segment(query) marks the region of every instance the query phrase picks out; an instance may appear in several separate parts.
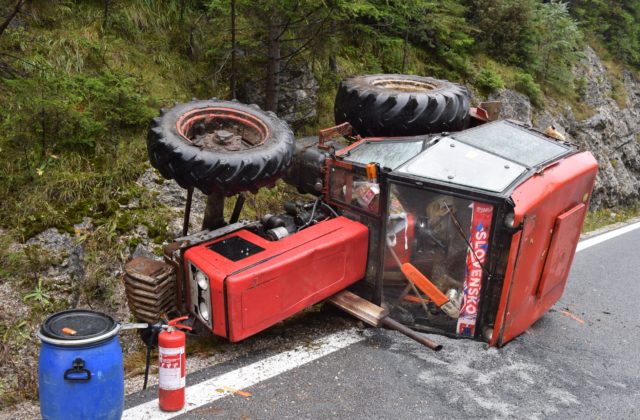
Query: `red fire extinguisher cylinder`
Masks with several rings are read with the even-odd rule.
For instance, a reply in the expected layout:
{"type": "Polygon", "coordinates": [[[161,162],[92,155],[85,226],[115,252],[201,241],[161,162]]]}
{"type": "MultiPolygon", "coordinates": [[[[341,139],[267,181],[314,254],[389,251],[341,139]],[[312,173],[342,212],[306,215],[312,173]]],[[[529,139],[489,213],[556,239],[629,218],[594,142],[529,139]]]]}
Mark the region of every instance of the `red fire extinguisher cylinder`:
{"type": "Polygon", "coordinates": [[[158,338],[159,356],[159,405],[161,410],[166,411],[177,411],[183,408],[185,404],[185,371],[186,359],[185,350],[186,338],[185,333],[175,328],[191,328],[175,323],[187,317],[183,317],[169,322],[169,326],[166,331],[161,331],[158,338]]]}

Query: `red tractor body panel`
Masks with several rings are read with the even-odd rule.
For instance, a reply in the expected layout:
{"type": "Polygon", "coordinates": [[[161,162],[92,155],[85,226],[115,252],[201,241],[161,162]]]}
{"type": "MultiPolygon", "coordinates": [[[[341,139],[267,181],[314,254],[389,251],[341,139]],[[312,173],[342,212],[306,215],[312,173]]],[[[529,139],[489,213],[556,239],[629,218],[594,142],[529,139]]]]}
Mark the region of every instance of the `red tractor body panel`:
{"type": "Polygon", "coordinates": [[[234,342],[247,338],[300,311],[323,300],[363,278],[365,274],[368,245],[368,230],[364,225],[343,217],[338,217],[317,224],[278,241],[268,241],[247,230],[241,230],[215,240],[191,248],[185,252],[186,279],[191,293],[187,293],[187,307],[219,336],[225,337],[234,342]],[[209,278],[212,322],[203,319],[193,301],[195,284],[190,267],[194,265],[209,278]],[[225,241],[234,242],[230,247],[242,250],[245,243],[251,244],[250,255],[225,255],[224,247],[225,241]]]}
{"type": "Polygon", "coordinates": [[[513,235],[510,250],[499,307],[490,344],[501,346],[523,332],[545,313],[562,295],[576,249],[597,172],[597,162],[590,153],[584,152],[568,157],[553,164],[517,187],[512,194],[516,226],[522,224],[522,230],[513,235]]]}

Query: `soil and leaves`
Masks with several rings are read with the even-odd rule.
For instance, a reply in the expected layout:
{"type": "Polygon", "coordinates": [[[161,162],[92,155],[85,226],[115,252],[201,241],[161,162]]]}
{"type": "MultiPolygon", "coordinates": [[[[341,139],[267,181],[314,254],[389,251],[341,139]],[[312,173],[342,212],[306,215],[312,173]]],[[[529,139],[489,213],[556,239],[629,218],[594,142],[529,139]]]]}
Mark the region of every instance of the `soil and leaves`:
{"type": "MultiPolygon", "coordinates": [[[[38,397],[34,363],[38,345],[34,332],[47,314],[80,305],[128,317],[120,276],[124,262],[141,246],[153,254],[179,230],[180,212],[139,180],[149,173],[145,143],[147,124],[160,108],[195,97],[250,98],[253,91],[261,92],[261,106],[277,111],[280,87],[296,72],[311,72],[319,85],[316,116],[294,123],[298,135],[315,134],[319,127],[333,125],[333,100],[339,79],[355,74],[387,72],[431,75],[470,85],[479,98],[504,87],[520,91],[541,107],[546,95],[577,105],[585,81],[574,80],[572,70],[586,41],[606,52],[613,79],[620,76],[620,68],[637,68],[640,55],[639,2],[626,0],[611,8],[603,1],[579,1],[497,0],[489,3],[472,0],[363,0],[287,1],[251,0],[0,0],[0,276],[0,406],[38,397]]],[[[278,187],[249,196],[244,217],[251,218],[275,209],[294,193],[280,183],[278,187]]],[[[624,92],[618,92],[620,104],[624,102],[624,92]]],[[[155,173],[155,183],[164,184],[155,173]]]]}

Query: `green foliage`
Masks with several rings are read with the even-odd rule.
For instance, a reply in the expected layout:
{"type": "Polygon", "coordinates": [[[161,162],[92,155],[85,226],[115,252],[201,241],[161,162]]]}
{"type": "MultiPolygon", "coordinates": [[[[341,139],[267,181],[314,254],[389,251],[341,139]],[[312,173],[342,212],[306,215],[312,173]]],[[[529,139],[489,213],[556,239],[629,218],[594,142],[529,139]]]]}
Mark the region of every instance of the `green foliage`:
{"type": "Polygon", "coordinates": [[[626,222],[632,219],[637,219],[640,215],[640,204],[636,203],[628,206],[613,208],[604,208],[596,210],[590,210],[587,214],[583,228],[583,232],[588,232],[617,223],[626,222]]]}
{"type": "Polygon", "coordinates": [[[28,325],[26,320],[20,320],[12,325],[8,324],[0,323],[0,334],[3,343],[7,343],[13,340],[17,344],[22,344],[27,341],[31,340],[30,333],[28,330],[28,325]]]}
{"type": "Polygon", "coordinates": [[[455,0],[439,1],[421,0],[408,2],[402,1],[370,0],[357,2],[337,1],[339,13],[344,24],[349,26],[351,31],[347,33],[349,42],[356,40],[355,47],[363,49],[372,49],[382,64],[381,71],[390,72],[407,72],[404,53],[407,42],[420,49],[424,55],[437,64],[430,66],[431,74],[442,75],[447,73],[457,79],[469,73],[468,52],[473,42],[465,16],[466,10],[464,2],[455,0]]]}
{"type": "Polygon", "coordinates": [[[527,73],[517,73],[514,87],[516,90],[526,95],[530,100],[533,105],[540,107],[542,104],[543,93],[542,92],[539,85],[535,82],[533,77],[527,73]]]}
{"type": "Polygon", "coordinates": [[[0,232],[0,279],[4,280],[8,278],[11,273],[23,266],[25,262],[24,253],[15,251],[10,248],[13,241],[12,237],[4,232],[0,232]]]}
{"type": "Polygon", "coordinates": [[[482,69],[475,77],[475,85],[479,88],[482,93],[488,93],[504,88],[504,82],[500,75],[498,74],[490,68],[487,67],[482,69]]]}
{"type": "Polygon", "coordinates": [[[582,100],[586,99],[587,94],[588,82],[588,81],[585,77],[581,77],[575,80],[574,81],[575,89],[579,99],[582,100]]]}
{"type": "Polygon", "coordinates": [[[25,302],[29,301],[33,301],[38,304],[43,306],[47,306],[51,303],[49,294],[46,290],[42,283],[42,278],[38,278],[37,284],[34,290],[24,296],[23,299],[25,302]]]}
{"type": "Polygon", "coordinates": [[[51,226],[64,230],[70,230],[72,225],[81,221],[83,217],[90,216],[99,219],[112,216],[118,205],[113,199],[129,183],[135,180],[145,168],[143,164],[146,154],[139,146],[123,142],[116,148],[97,148],[95,152],[98,156],[91,158],[78,153],[64,153],[50,166],[45,169],[42,175],[23,174],[20,165],[14,165],[10,162],[3,162],[7,174],[0,179],[4,204],[0,209],[0,220],[12,227],[25,239],[51,226]]]}
{"type": "MultiPolygon", "coordinates": [[[[175,53],[167,41],[171,38],[166,29],[156,26],[158,16],[165,14],[164,23],[180,19],[179,7],[163,12],[161,3],[174,4],[178,2],[137,2],[126,7],[124,2],[112,1],[110,24],[103,28],[103,9],[99,3],[84,2],[73,5],[68,2],[55,2],[46,5],[35,2],[29,4],[29,27],[9,28],[0,39],[0,47],[7,53],[0,56],[0,176],[0,226],[10,227],[23,240],[51,226],[68,231],[86,215],[103,221],[115,216],[118,204],[112,200],[135,180],[146,167],[144,136],[148,122],[160,104],[192,96],[182,85],[190,84],[195,92],[203,88],[198,75],[181,70],[187,60],[182,51],[175,53]],[[131,40],[120,33],[114,34],[116,25],[126,20],[132,32],[131,40]],[[69,11],[51,15],[46,14],[64,3],[69,11]],[[156,54],[146,54],[147,49],[153,50],[156,54]]],[[[191,18],[194,12],[190,8],[183,18],[191,18]]]]}
{"type": "Polygon", "coordinates": [[[636,67],[640,67],[640,3],[635,0],[610,1],[598,0],[572,0],[569,2],[571,12],[578,20],[583,30],[593,34],[603,42],[614,56],[636,67]]]}
{"type": "Polygon", "coordinates": [[[27,300],[41,297],[45,298],[47,294],[38,274],[53,264],[61,263],[61,259],[52,257],[45,249],[35,245],[26,246],[15,249],[11,246],[15,239],[8,234],[0,231],[0,280],[12,283],[18,289],[24,290],[27,295],[31,292],[37,292],[33,295],[29,296],[27,300]]]}
{"type": "MultiPolygon", "coordinates": [[[[145,159],[144,134],[147,123],[159,106],[193,97],[226,96],[230,95],[231,56],[230,0],[111,0],[106,11],[103,2],[41,1],[30,1],[19,25],[12,25],[0,38],[3,54],[0,58],[0,196],[5,204],[0,210],[0,225],[13,227],[24,238],[53,225],[65,230],[89,213],[102,220],[114,219],[119,232],[131,227],[134,222],[112,203],[120,192],[132,189],[131,182],[142,172],[145,159]]],[[[237,54],[236,75],[246,94],[260,89],[265,77],[269,28],[278,28],[282,75],[294,69],[312,69],[320,84],[318,119],[305,126],[305,132],[315,132],[320,124],[330,124],[335,83],[346,75],[370,72],[399,72],[429,75],[473,83],[481,94],[512,86],[540,107],[544,93],[575,97],[584,96],[584,81],[574,81],[570,70],[579,57],[582,33],[563,2],[499,0],[487,3],[476,0],[420,0],[408,2],[397,0],[259,1],[236,0],[237,54]],[[493,65],[485,65],[474,57],[490,55],[493,65]],[[326,67],[331,58],[337,65],[337,70],[326,67]]],[[[581,27],[597,35],[608,45],[619,45],[626,61],[634,62],[638,28],[637,4],[628,0],[612,6],[601,0],[571,1],[571,13],[581,20],[581,27]]],[[[627,99],[614,80],[614,96],[621,105],[627,99]]]]}
{"type": "Polygon", "coordinates": [[[524,67],[537,59],[534,49],[533,40],[535,31],[534,24],[534,17],[539,3],[535,0],[496,0],[488,2],[479,0],[470,0],[469,17],[476,29],[476,38],[480,48],[502,63],[518,65],[524,67]]]}
{"type": "Polygon", "coordinates": [[[583,36],[576,23],[570,15],[566,4],[558,1],[542,2],[535,0],[518,1],[514,0],[499,0],[491,2],[472,1],[474,8],[470,18],[478,30],[477,38],[481,47],[498,61],[520,67],[524,71],[531,74],[540,85],[547,86],[552,90],[566,95],[572,93],[573,74],[571,70],[580,57],[578,52],[581,48],[583,36]]]}
{"type": "Polygon", "coordinates": [[[573,94],[573,79],[572,68],[581,56],[580,51],[582,46],[583,36],[576,23],[569,14],[567,4],[556,1],[539,4],[536,10],[534,21],[535,33],[535,48],[539,61],[530,67],[539,83],[550,87],[556,92],[562,94],[573,94]]]}
{"type": "Polygon", "coordinates": [[[13,100],[4,102],[0,115],[2,119],[1,129],[5,138],[17,149],[26,148],[43,156],[50,152],[56,153],[62,151],[93,151],[98,142],[112,142],[111,133],[116,130],[143,126],[153,114],[147,104],[148,98],[143,94],[144,88],[135,78],[122,75],[117,75],[107,70],[105,73],[96,75],[51,73],[45,72],[41,75],[11,79],[0,79],[0,89],[13,100]]]}

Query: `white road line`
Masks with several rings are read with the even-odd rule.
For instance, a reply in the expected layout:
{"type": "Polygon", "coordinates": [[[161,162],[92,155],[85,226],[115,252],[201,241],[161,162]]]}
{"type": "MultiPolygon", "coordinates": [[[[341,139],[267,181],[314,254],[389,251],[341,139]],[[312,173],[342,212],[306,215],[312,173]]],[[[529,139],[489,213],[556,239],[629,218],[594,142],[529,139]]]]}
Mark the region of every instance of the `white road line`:
{"type": "Polygon", "coordinates": [[[637,222],[618,229],[584,240],[580,242],[577,247],[576,252],[578,252],[611,239],[624,234],[640,228],[640,222],[637,222]]]}
{"type": "Polygon", "coordinates": [[[227,387],[241,390],[328,355],[336,351],[347,347],[364,339],[355,329],[344,330],[316,340],[309,345],[299,346],[292,350],[269,357],[265,359],[186,388],[185,398],[186,402],[185,407],[180,411],[168,413],[160,410],[157,399],[148,402],[131,408],[124,411],[122,419],[169,419],[230,395],[230,391],[219,392],[218,390],[227,387]]]}

